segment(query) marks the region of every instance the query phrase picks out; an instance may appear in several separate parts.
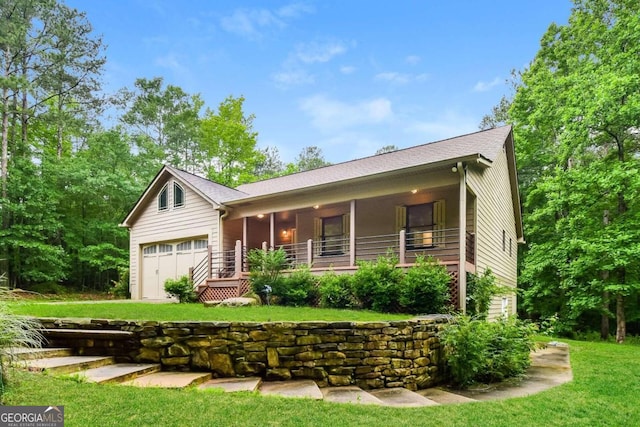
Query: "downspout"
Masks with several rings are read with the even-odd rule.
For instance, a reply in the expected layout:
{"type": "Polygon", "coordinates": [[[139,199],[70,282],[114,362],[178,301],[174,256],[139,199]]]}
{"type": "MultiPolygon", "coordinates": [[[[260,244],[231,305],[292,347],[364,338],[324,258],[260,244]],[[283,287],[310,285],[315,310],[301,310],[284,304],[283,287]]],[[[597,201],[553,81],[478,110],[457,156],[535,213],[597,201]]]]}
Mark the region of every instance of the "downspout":
{"type": "Polygon", "coordinates": [[[461,162],[457,162],[456,167],[460,178],[459,181],[459,254],[458,277],[458,299],[459,308],[462,313],[466,313],[466,215],[467,203],[466,196],[467,192],[466,183],[466,166],[461,162]]]}

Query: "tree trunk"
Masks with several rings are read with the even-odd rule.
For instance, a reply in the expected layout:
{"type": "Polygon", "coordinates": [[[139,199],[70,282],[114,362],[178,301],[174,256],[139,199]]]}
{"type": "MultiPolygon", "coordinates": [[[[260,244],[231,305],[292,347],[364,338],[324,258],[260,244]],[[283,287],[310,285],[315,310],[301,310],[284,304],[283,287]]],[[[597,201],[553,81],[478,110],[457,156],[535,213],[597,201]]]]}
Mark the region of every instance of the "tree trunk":
{"type": "Polygon", "coordinates": [[[607,340],[609,336],[610,332],[609,313],[609,308],[610,296],[608,291],[604,291],[602,299],[603,299],[601,319],[601,328],[600,334],[602,340],[607,340]]]}
{"type": "MultiPolygon", "coordinates": [[[[7,194],[7,182],[8,174],[7,170],[8,166],[8,139],[9,117],[9,88],[5,85],[2,91],[2,131],[1,129],[2,149],[0,159],[0,167],[2,194],[2,198],[6,200],[7,194]]],[[[9,77],[11,60],[9,48],[5,52],[5,64],[6,64],[3,77],[9,77]]]]}
{"type": "MultiPolygon", "coordinates": [[[[602,340],[607,340],[609,336],[610,331],[609,316],[609,310],[610,296],[608,291],[603,291],[602,299],[601,328],[600,334],[602,340]]],[[[606,227],[609,223],[609,211],[604,209],[603,216],[603,226],[606,227]]],[[[605,287],[609,277],[609,271],[602,271],[602,279],[605,287]]]]}
{"type": "Polygon", "coordinates": [[[625,303],[623,294],[618,294],[616,298],[616,343],[623,343],[626,337],[626,325],[624,303],[625,303]]]}

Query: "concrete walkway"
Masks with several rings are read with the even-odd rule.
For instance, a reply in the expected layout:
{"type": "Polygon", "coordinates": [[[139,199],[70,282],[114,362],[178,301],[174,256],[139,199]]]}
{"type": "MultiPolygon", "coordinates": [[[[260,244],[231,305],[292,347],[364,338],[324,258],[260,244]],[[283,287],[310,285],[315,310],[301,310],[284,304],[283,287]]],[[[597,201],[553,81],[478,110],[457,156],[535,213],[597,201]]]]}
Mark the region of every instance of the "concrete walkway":
{"type": "Polygon", "coordinates": [[[119,383],[130,386],[179,388],[196,385],[200,389],[220,389],[225,392],[236,392],[241,391],[295,398],[303,398],[340,403],[380,405],[398,407],[419,407],[450,404],[456,404],[524,396],[540,392],[572,380],[568,345],[560,343],[550,343],[546,347],[531,353],[532,364],[524,378],[491,385],[484,385],[465,390],[449,389],[445,387],[429,388],[415,392],[402,388],[391,388],[366,391],[356,386],[330,387],[319,388],[313,380],[300,380],[264,382],[259,377],[210,379],[211,373],[179,372],[160,372],[160,364],[132,364],[114,363],[112,357],[72,356],[69,349],[13,350],[15,366],[35,371],[47,371],[61,373],[74,372],[92,382],[107,383],[119,383]]]}
{"type": "Polygon", "coordinates": [[[490,385],[484,385],[465,390],[450,389],[445,387],[429,388],[415,392],[402,388],[379,389],[366,391],[356,386],[330,387],[318,388],[314,382],[309,380],[300,380],[269,382],[264,382],[259,378],[232,378],[214,379],[202,384],[200,388],[218,388],[227,392],[246,391],[279,396],[318,399],[339,403],[366,404],[402,407],[411,407],[466,403],[525,396],[537,393],[572,380],[568,345],[560,343],[552,343],[531,353],[532,364],[523,378],[490,385]]]}

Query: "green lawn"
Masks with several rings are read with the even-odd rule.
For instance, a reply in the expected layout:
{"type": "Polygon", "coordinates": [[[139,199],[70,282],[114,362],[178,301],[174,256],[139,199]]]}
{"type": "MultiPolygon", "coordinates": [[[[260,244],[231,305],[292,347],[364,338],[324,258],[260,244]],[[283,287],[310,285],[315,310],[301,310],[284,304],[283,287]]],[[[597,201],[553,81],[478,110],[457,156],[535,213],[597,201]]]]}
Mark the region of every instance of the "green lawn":
{"type": "Polygon", "coordinates": [[[113,385],[95,385],[35,374],[15,373],[4,403],[10,405],[65,405],[65,425],[72,426],[319,426],[517,426],[640,426],[640,411],[636,405],[640,400],[640,347],[633,345],[621,345],[570,341],[574,381],[529,397],[490,402],[419,408],[394,408],[330,403],[298,399],[275,398],[246,393],[238,394],[225,394],[192,389],[182,390],[142,389],[113,385]]]}
{"type": "Polygon", "coordinates": [[[366,321],[399,320],[407,319],[414,316],[381,313],[359,310],[344,310],[303,307],[262,306],[244,307],[224,307],[206,308],[201,304],[163,304],[124,302],[96,303],[58,303],[12,302],[9,307],[13,313],[38,317],[71,317],[113,319],[170,321],[256,321],[260,322],[273,321],[366,321]]]}

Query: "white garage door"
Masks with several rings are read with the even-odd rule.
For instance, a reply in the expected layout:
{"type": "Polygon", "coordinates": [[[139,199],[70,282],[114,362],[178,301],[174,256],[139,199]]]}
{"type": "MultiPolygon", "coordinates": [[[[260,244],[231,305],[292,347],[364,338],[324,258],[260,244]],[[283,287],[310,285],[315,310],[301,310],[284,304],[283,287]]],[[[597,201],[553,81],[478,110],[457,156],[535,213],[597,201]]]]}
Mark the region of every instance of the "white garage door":
{"type": "Polygon", "coordinates": [[[175,279],[181,276],[188,274],[190,268],[195,266],[206,254],[208,242],[205,238],[197,238],[182,241],[154,243],[143,246],[142,251],[143,256],[142,263],[142,299],[161,299],[168,298],[164,289],[164,282],[168,279],[175,279]]]}

